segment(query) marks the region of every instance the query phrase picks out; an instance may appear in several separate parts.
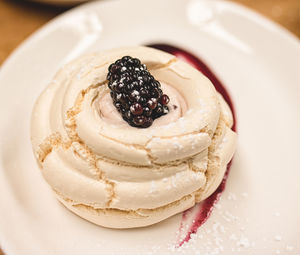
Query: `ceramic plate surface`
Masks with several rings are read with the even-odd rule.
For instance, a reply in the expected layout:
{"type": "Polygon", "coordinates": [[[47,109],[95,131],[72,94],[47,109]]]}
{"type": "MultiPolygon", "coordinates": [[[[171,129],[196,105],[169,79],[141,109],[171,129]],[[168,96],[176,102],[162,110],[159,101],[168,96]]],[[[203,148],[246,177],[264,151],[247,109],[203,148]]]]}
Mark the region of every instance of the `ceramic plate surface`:
{"type": "Polygon", "coordinates": [[[0,72],[0,114],[1,118],[0,133],[0,245],[8,255],[85,254],[203,254],[300,254],[300,157],[299,152],[300,132],[300,43],[294,36],[266,19],[238,5],[226,1],[192,0],[158,0],[150,1],[133,0],[129,1],[105,1],[88,3],[64,14],[43,27],[20,46],[3,65],[0,72]],[[209,219],[198,231],[187,244],[180,248],[175,248],[181,218],[180,214],[151,227],[128,230],[116,230],[101,228],[78,217],[67,210],[55,199],[49,186],[45,183],[34,159],[31,147],[29,130],[31,113],[34,102],[59,68],[72,59],[84,53],[122,46],[146,44],[157,42],[168,43],[188,50],[206,62],[223,82],[231,94],[236,110],[239,142],[225,191],[209,219]]]}

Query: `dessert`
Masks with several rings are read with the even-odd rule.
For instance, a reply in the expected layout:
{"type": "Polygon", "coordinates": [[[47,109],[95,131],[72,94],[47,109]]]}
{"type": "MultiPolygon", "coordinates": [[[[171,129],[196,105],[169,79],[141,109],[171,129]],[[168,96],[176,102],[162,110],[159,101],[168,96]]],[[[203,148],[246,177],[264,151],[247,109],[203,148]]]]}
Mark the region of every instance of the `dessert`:
{"type": "Polygon", "coordinates": [[[54,79],[37,100],[32,115],[31,135],[33,150],[44,177],[51,187],[60,201],[68,208],[83,218],[102,226],[114,228],[130,228],[150,225],[183,211],[206,198],[218,187],[224,175],[228,163],[232,157],[235,148],[236,134],[230,129],[233,124],[232,114],[227,104],[207,78],[194,68],[170,54],[147,47],[134,47],[110,50],[84,56],[63,67],[56,75],[54,79]],[[109,66],[125,56],[130,56],[139,60],[145,65],[152,76],[160,83],[163,95],[168,95],[167,112],[153,120],[151,124],[141,128],[129,124],[115,106],[107,78],[109,66]]]}

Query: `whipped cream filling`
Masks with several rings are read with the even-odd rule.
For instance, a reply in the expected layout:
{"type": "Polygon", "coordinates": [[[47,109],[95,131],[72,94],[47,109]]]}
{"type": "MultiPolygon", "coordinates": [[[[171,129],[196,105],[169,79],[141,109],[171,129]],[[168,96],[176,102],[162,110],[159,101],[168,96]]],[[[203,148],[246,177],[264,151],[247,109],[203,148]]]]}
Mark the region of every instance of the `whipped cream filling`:
{"type": "MultiPolygon", "coordinates": [[[[170,100],[168,104],[169,109],[169,113],[158,118],[154,120],[153,124],[148,129],[155,127],[166,125],[170,123],[174,122],[183,116],[187,110],[188,106],[184,98],[178,90],[172,86],[164,82],[160,82],[163,92],[169,96],[170,100]]],[[[121,115],[113,104],[113,101],[109,93],[105,93],[102,97],[100,97],[95,101],[96,107],[101,118],[102,118],[109,123],[116,125],[124,126],[124,128],[132,128],[121,116],[121,115]]]]}

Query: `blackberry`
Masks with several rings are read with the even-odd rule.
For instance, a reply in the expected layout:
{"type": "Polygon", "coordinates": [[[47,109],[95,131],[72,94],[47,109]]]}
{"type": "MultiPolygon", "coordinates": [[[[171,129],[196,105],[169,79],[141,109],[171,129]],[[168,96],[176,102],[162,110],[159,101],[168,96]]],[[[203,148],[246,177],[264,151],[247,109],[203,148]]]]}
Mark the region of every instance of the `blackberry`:
{"type": "Polygon", "coordinates": [[[154,120],[168,113],[169,109],[167,105],[170,101],[168,96],[162,92],[161,85],[150,73],[147,69],[146,65],[141,63],[139,59],[128,56],[125,56],[109,66],[108,70],[107,79],[109,81],[108,86],[111,90],[110,94],[116,108],[122,116],[122,118],[132,126],[136,127],[145,128],[151,126],[154,120]]]}

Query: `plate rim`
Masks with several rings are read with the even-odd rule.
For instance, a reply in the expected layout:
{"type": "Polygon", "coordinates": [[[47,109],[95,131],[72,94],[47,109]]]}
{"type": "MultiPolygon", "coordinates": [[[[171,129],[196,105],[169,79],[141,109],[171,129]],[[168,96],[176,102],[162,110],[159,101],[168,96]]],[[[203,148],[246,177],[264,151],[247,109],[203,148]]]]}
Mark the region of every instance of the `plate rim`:
{"type": "MultiPolygon", "coordinates": [[[[74,15],[82,10],[91,8],[98,5],[105,4],[117,4],[122,1],[127,1],[125,0],[116,0],[112,1],[106,0],[97,0],[90,2],[84,3],[58,15],[43,25],[31,34],[14,49],[3,62],[0,68],[0,77],[6,68],[8,68],[14,60],[20,54],[31,44],[41,36],[45,33],[44,30],[49,30],[63,19],[67,18],[69,16],[74,15]]],[[[289,43],[297,44],[300,50],[300,39],[294,34],[280,24],[272,20],[250,8],[243,5],[239,3],[233,2],[229,0],[210,0],[216,2],[221,2],[239,11],[238,12],[242,15],[251,20],[255,18],[255,19],[260,21],[260,26],[269,27],[280,36],[283,37],[289,41],[289,43]]],[[[209,1],[207,0],[201,0],[204,1],[209,1]]]]}

